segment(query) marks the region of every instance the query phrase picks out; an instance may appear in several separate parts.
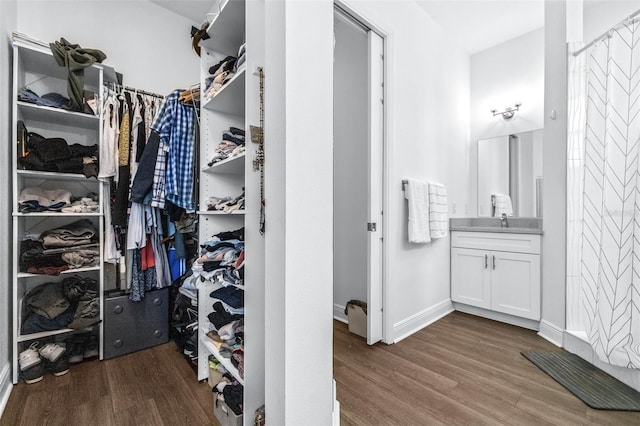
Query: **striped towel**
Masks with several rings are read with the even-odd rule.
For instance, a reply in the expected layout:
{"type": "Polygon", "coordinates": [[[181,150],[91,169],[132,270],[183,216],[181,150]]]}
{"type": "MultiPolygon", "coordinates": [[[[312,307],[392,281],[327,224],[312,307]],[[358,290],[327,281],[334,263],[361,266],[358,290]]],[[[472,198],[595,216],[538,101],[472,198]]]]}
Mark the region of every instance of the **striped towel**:
{"type": "Polygon", "coordinates": [[[443,238],[447,236],[448,230],[448,210],[447,193],[446,189],[442,184],[431,182],[428,183],[429,199],[429,227],[431,239],[443,238]]]}
{"type": "Polygon", "coordinates": [[[494,217],[501,217],[503,213],[509,216],[513,216],[513,212],[512,203],[511,199],[509,195],[501,194],[492,194],[493,206],[494,204],[494,217]]]}

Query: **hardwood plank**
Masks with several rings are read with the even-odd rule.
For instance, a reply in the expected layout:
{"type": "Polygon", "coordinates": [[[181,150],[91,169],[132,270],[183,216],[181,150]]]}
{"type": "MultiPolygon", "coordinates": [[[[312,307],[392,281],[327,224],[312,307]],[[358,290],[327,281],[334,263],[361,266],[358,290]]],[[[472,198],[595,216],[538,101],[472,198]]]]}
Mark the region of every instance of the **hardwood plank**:
{"type": "Polygon", "coordinates": [[[0,421],[0,425],[63,425],[67,426],[106,425],[215,425],[219,424],[213,415],[212,393],[207,383],[198,383],[195,374],[174,343],[169,343],[105,361],[92,360],[73,365],[69,373],[61,377],[47,376],[41,382],[30,385],[20,383],[14,387],[0,421]]]}
{"type": "Polygon", "coordinates": [[[533,331],[458,312],[454,312],[395,345],[377,344],[369,347],[363,338],[350,334],[345,324],[334,321],[334,374],[337,384],[337,396],[341,406],[341,420],[343,425],[398,424],[474,424],[483,423],[521,425],[612,424],[640,424],[640,413],[616,412],[592,410],[520,354],[523,350],[561,350],[542,338],[533,331]],[[413,406],[414,416],[398,413],[407,409],[407,405],[413,406]]]}

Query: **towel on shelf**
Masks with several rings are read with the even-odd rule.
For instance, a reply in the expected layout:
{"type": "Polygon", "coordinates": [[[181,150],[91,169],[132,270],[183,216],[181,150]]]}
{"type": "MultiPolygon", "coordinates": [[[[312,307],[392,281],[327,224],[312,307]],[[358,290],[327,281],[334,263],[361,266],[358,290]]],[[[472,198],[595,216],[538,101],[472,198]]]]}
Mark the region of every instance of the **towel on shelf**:
{"type": "Polygon", "coordinates": [[[410,243],[427,243],[431,241],[429,225],[429,192],[428,183],[412,179],[405,179],[404,190],[405,197],[408,201],[408,239],[410,243]]]}
{"type": "Polygon", "coordinates": [[[431,239],[443,238],[447,236],[448,228],[448,205],[446,188],[441,184],[433,182],[428,182],[429,202],[429,227],[431,239]]]}
{"type": "Polygon", "coordinates": [[[508,195],[496,193],[492,195],[492,203],[494,207],[494,217],[501,217],[503,213],[509,216],[513,216],[513,212],[512,203],[510,196],[508,195]]]}

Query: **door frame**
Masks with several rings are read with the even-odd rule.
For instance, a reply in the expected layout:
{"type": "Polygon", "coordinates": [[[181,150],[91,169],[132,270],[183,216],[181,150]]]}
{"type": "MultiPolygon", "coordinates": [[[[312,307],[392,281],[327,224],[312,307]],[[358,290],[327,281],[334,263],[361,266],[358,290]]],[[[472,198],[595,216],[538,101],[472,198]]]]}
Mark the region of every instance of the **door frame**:
{"type": "MultiPolygon", "coordinates": [[[[389,212],[389,168],[391,163],[392,151],[390,142],[391,124],[388,111],[392,108],[391,71],[390,63],[392,58],[391,43],[391,33],[375,22],[376,20],[365,12],[356,9],[358,5],[354,4],[355,8],[345,2],[347,0],[334,0],[334,9],[340,9],[382,38],[383,46],[383,129],[382,152],[382,168],[381,191],[383,212],[389,212]]],[[[382,291],[382,343],[393,344],[393,326],[390,313],[391,299],[388,285],[390,281],[388,263],[387,248],[389,224],[388,214],[382,214],[382,277],[381,281],[382,291]]]]}

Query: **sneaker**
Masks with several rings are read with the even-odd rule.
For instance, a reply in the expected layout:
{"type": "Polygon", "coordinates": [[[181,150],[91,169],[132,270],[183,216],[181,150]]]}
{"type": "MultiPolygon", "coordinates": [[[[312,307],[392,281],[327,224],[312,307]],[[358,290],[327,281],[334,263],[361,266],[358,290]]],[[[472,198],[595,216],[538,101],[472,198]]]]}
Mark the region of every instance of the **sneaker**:
{"type": "Polygon", "coordinates": [[[25,369],[26,370],[20,372],[20,375],[25,382],[25,383],[30,384],[36,383],[42,380],[44,376],[44,368],[42,363],[38,363],[29,368],[25,369]]]}
{"type": "Polygon", "coordinates": [[[90,334],[86,342],[86,347],[84,351],[83,356],[84,359],[94,357],[99,355],[98,343],[98,339],[96,335],[94,334],[90,334]]]}
{"type": "Polygon", "coordinates": [[[48,343],[39,350],[40,355],[44,358],[51,362],[56,362],[62,355],[66,351],[65,347],[54,343],[48,343]]]}
{"type": "Polygon", "coordinates": [[[64,353],[54,362],[49,361],[45,359],[45,364],[44,369],[45,367],[46,372],[53,374],[55,376],[61,376],[69,372],[69,359],[68,354],[64,353]]]}
{"type": "Polygon", "coordinates": [[[86,340],[84,336],[79,334],[77,335],[73,335],[66,340],[65,341],[67,349],[67,353],[70,355],[68,359],[70,363],[77,363],[82,362],[84,358],[84,354],[86,347],[86,340]]]}
{"type": "Polygon", "coordinates": [[[37,350],[38,342],[33,342],[27,349],[20,353],[19,358],[19,362],[20,370],[24,371],[36,365],[41,363],[41,359],[39,354],[37,350]]]}

